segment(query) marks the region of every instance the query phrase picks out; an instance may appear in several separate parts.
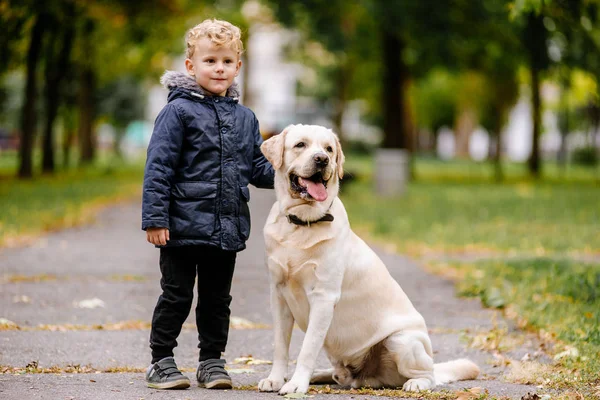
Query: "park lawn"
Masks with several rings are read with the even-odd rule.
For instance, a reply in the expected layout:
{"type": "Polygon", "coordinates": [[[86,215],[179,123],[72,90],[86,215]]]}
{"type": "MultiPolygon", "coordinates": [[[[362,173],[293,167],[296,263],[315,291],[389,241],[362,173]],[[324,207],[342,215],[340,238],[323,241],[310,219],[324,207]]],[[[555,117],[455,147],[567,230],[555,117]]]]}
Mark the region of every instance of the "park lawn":
{"type": "Polygon", "coordinates": [[[594,388],[600,390],[600,355],[600,264],[583,262],[570,259],[556,259],[539,257],[528,259],[491,259],[468,263],[456,262],[429,264],[429,267],[447,273],[449,269],[454,271],[454,276],[462,276],[457,285],[460,295],[479,297],[485,306],[504,309],[506,315],[513,319],[518,327],[539,334],[544,342],[554,345],[551,351],[555,358],[555,369],[545,370],[533,378],[528,377],[526,383],[542,384],[546,379],[550,379],[556,387],[594,388]]]}
{"type": "Polygon", "coordinates": [[[564,173],[550,165],[546,170],[547,178],[536,184],[527,178],[521,165],[506,166],[507,178],[506,183],[492,184],[493,169],[486,165],[464,162],[445,163],[438,161],[417,159],[414,170],[417,177],[408,187],[405,195],[395,198],[378,198],[373,191],[371,160],[364,156],[354,159],[349,154],[346,168],[353,177],[352,183],[342,186],[341,195],[353,227],[361,236],[418,259],[430,270],[454,278],[460,295],[480,297],[486,306],[500,308],[523,329],[533,331],[551,346],[551,355],[558,357],[551,369],[547,369],[529,382],[538,384],[549,378],[551,382],[545,386],[568,387],[590,394],[600,390],[600,187],[597,171],[571,168],[564,173]]]}
{"type": "Polygon", "coordinates": [[[492,183],[493,169],[488,165],[462,161],[452,162],[418,159],[415,165],[416,180],[407,187],[406,195],[395,198],[377,198],[372,181],[372,164],[368,157],[348,155],[345,169],[353,182],[342,186],[340,193],[355,229],[364,230],[370,236],[394,243],[400,251],[417,256],[454,253],[483,256],[500,254],[516,256],[549,255],[600,256],[600,180],[593,171],[572,168],[561,177],[557,170],[548,166],[549,177],[537,183],[525,178],[521,166],[514,164],[507,165],[507,180],[500,184],[492,183]]]}
{"type": "Polygon", "coordinates": [[[31,238],[46,232],[75,226],[93,221],[98,211],[106,205],[141,196],[141,189],[143,177],[143,163],[129,164],[111,161],[110,163],[102,162],[93,167],[59,172],[53,176],[40,176],[30,180],[19,180],[14,177],[14,172],[7,176],[8,168],[3,170],[0,179],[0,247],[19,245],[25,243],[31,238]]]}

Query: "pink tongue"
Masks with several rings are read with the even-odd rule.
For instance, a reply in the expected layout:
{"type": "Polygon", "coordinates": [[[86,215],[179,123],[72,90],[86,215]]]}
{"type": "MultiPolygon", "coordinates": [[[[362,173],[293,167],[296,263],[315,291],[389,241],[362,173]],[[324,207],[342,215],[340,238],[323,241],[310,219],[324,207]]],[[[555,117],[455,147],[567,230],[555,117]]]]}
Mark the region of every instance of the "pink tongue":
{"type": "Polygon", "coordinates": [[[320,202],[326,200],[328,196],[325,186],[321,183],[316,183],[308,180],[304,180],[301,179],[300,183],[306,185],[306,187],[308,192],[315,200],[320,202]]]}

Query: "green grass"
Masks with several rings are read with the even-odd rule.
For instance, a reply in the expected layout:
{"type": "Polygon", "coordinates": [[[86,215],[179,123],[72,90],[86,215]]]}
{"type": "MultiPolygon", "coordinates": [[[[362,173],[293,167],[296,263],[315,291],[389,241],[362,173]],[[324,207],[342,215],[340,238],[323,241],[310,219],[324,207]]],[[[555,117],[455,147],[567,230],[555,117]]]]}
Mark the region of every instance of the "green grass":
{"type": "Polygon", "coordinates": [[[354,181],[342,187],[341,196],[348,211],[351,224],[355,230],[373,240],[392,245],[394,249],[420,259],[434,271],[455,278],[461,295],[480,297],[485,306],[505,308],[507,316],[515,319],[521,328],[533,331],[554,344],[553,354],[571,346],[577,349],[579,356],[561,358],[552,366],[562,371],[551,376],[554,386],[586,391],[600,384],[600,188],[597,170],[571,167],[564,171],[552,165],[546,165],[544,179],[537,183],[530,179],[523,165],[510,164],[505,167],[507,180],[499,185],[492,182],[493,168],[488,165],[462,161],[447,163],[419,158],[414,164],[417,180],[409,184],[405,195],[393,198],[381,198],[375,195],[372,180],[372,163],[370,158],[347,155],[347,170],[354,171],[354,181]]]}
{"type": "MultiPolygon", "coordinates": [[[[563,181],[556,175],[537,183],[513,174],[507,183],[493,184],[486,176],[488,166],[483,166],[472,163],[472,174],[459,180],[458,171],[469,168],[465,163],[444,163],[419,160],[416,164],[417,180],[408,186],[406,195],[394,198],[380,198],[376,196],[371,178],[372,167],[368,159],[362,158],[352,162],[349,155],[349,171],[359,171],[351,184],[342,187],[341,196],[351,217],[351,224],[361,230],[368,231],[373,237],[395,242],[403,252],[419,255],[429,252],[467,252],[539,255],[552,254],[594,254],[600,256],[600,186],[591,175],[572,173],[563,181]],[[441,175],[433,175],[437,167],[441,175]]],[[[512,171],[518,166],[508,166],[512,171]]]]}
{"type": "Polygon", "coordinates": [[[97,211],[103,206],[121,200],[140,196],[143,176],[143,167],[140,163],[126,164],[105,158],[94,167],[60,172],[53,176],[39,176],[30,180],[19,180],[14,177],[14,165],[6,161],[0,162],[2,174],[0,178],[0,247],[21,243],[29,238],[45,232],[74,226],[93,220],[97,211]]]}

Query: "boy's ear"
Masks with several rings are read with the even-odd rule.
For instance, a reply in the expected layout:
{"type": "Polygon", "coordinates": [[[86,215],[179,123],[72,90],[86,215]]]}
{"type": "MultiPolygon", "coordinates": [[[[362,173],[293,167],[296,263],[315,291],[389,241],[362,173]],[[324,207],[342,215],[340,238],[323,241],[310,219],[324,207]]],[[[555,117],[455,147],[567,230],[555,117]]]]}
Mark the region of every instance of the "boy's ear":
{"type": "Polygon", "coordinates": [[[187,71],[189,75],[194,76],[195,76],[194,67],[192,60],[188,59],[186,59],[185,62],[185,66],[187,71]]]}
{"type": "Polygon", "coordinates": [[[343,166],[343,165],[345,161],[345,157],[341,147],[341,144],[337,135],[335,135],[336,145],[337,150],[336,155],[336,161],[337,171],[339,179],[343,178],[344,173],[343,166]]]}
{"type": "Polygon", "coordinates": [[[285,137],[289,129],[290,129],[295,125],[288,125],[280,134],[273,136],[267,140],[263,142],[261,146],[261,150],[264,155],[267,159],[272,165],[275,170],[277,170],[282,167],[285,141],[285,137]]]}
{"type": "Polygon", "coordinates": [[[235,76],[237,77],[239,73],[242,66],[242,61],[241,59],[237,61],[235,76]]]}

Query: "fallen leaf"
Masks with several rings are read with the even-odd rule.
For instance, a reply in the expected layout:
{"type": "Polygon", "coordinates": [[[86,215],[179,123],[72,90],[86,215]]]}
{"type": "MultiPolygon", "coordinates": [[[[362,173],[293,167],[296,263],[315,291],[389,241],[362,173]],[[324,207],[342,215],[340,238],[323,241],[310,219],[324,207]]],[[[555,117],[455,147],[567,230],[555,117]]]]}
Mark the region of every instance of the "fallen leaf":
{"type": "Polygon", "coordinates": [[[231,374],[248,374],[256,372],[253,369],[247,368],[232,369],[226,368],[227,372],[231,374]]]}
{"type": "Polygon", "coordinates": [[[234,359],[233,364],[238,364],[255,365],[272,364],[272,361],[267,360],[255,359],[250,355],[248,356],[241,357],[234,359]]]}
{"type": "Polygon", "coordinates": [[[31,298],[25,295],[21,295],[19,296],[14,296],[13,299],[13,303],[24,303],[26,304],[31,303],[31,298]]]}
{"type": "Polygon", "coordinates": [[[270,327],[264,324],[256,323],[240,317],[232,316],[230,319],[230,329],[266,329],[270,327]]]}
{"type": "Polygon", "coordinates": [[[74,302],[74,306],[77,308],[81,308],[92,309],[100,307],[104,308],[105,304],[101,299],[97,298],[93,298],[91,299],[86,299],[78,302],[74,302]]]}
{"type": "Polygon", "coordinates": [[[559,360],[563,358],[569,357],[570,358],[576,358],[579,356],[579,352],[577,348],[573,347],[569,347],[564,351],[560,353],[559,353],[554,356],[554,360],[559,360]]]}
{"type": "Polygon", "coordinates": [[[5,330],[18,330],[20,329],[18,325],[14,322],[4,318],[0,318],[0,331],[5,330]]]}
{"type": "Polygon", "coordinates": [[[481,387],[474,387],[464,391],[460,391],[456,392],[457,396],[456,400],[472,400],[480,396],[483,390],[481,387]]]}
{"type": "Polygon", "coordinates": [[[498,288],[492,287],[484,292],[482,296],[482,300],[485,306],[493,308],[502,308],[505,306],[506,302],[498,288]]]}
{"type": "Polygon", "coordinates": [[[528,392],[526,395],[522,396],[521,400],[540,400],[540,397],[535,393],[532,394],[528,392]]]}
{"type": "Polygon", "coordinates": [[[272,361],[268,360],[254,359],[256,360],[252,360],[247,363],[249,365],[257,365],[272,364],[272,361]]]}
{"type": "Polygon", "coordinates": [[[90,379],[90,382],[96,383],[96,381],[92,379],[90,379]]]}

